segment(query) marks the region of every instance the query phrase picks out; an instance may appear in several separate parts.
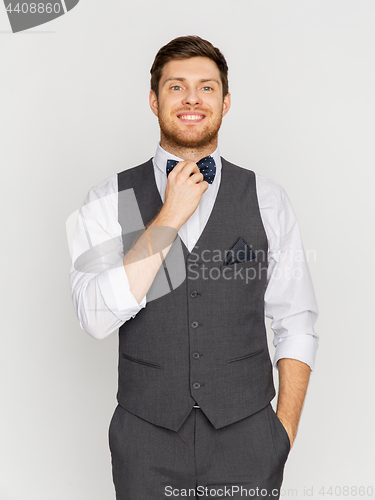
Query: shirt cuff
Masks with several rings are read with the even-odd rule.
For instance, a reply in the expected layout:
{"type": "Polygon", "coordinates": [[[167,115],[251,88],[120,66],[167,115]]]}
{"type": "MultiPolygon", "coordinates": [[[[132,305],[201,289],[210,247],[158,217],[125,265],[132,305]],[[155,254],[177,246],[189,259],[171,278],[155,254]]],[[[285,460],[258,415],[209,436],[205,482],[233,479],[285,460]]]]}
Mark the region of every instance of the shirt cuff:
{"type": "Polygon", "coordinates": [[[274,357],[273,366],[278,370],[277,363],[280,358],[289,358],[301,361],[309,365],[312,371],[314,370],[316,353],[318,346],[318,338],[311,334],[297,334],[295,335],[291,335],[280,340],[276,347],[274,357]]]}
{"type": "Polygon", "coordinates": [[[126,321],[131,318],[134,318],[139,311],[146,306],[146,294],[139,304],[130,290],[130,287],[127,275],[124,267],[122,263],[117,266],[107,270],[98,275],[98,284],[103,298],[108,308],[121,320],[126,321]]]}

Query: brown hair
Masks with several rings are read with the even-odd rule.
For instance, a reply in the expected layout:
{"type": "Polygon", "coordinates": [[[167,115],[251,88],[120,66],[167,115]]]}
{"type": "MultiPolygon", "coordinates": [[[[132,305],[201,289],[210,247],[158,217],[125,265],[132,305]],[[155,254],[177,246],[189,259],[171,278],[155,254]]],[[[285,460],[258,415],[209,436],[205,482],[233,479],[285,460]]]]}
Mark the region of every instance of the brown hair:
{"type": "Polygon", "coordinates": [[[203,39],[198,36],[189,35],[176,38],[172,40],[158,51],[150,71],[151,75],[151,88],[155,93],[158,99],[159,84],[161,77],[163,68],[165,64],[172,60],[181,60],[199,56],[208,58],[214,61],[219,69],[223,90],[223,98],[227,95],[229,90],[228,85],[228,67],[225,58],[218,48],[214,47],[209,41],[203,39]]]}

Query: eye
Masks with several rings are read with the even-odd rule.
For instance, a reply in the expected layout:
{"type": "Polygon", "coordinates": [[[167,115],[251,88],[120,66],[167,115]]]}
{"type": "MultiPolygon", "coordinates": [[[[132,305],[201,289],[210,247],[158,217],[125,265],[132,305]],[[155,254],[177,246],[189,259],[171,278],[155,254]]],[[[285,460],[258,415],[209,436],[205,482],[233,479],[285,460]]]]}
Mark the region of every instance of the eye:
{"type": "Polygon", "coordinates": [[[208,86],[204,86],[206,87],[203,87],[203,89],[208,89],[213,90],[213,88],[208,86]]]}
{"type": "Polygon", "coordinates": [[[176,85],[175,85],[170,88],[173,90],[182,88],[180,86],[176,85]]]}

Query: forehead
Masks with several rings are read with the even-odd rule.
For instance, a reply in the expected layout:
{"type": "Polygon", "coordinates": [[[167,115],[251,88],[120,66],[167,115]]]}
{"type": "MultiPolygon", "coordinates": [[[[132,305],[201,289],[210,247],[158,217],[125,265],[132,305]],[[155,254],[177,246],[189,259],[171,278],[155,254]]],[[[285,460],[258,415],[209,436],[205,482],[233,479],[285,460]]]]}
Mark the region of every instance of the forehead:
{"type": "Polygon", "coordinates": [[[194,57],[189,59],[177,60],[172,60],[164,65],[160,81],[161,86],[165,83],[167,79],[175,78],[178,79],[182,78],[190,81],[211,80],[209,79],[217,80],[221,85],[220,76],[220,72],[215,62],[209,58],[203,57],[194,57]]]}

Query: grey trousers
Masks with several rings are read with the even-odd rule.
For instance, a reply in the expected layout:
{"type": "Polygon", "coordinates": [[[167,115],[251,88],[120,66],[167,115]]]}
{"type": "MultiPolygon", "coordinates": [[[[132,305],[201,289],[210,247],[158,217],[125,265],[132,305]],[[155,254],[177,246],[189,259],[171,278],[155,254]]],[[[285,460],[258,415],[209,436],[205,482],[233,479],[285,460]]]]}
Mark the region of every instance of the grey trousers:
{"type": "Polygon", "coordinates": [[[160,500],[180,498],[198,498],[210,500],[225,498],[268,498],[279,499],[285,464],[290,450],[290,442],[287,432],[270,404],[249,417],[220,429],[215,429],[200,408],[194,408],[180,429],[176,432],[151,424],[117,405],[109,427],[109,447],[111,452],[113,480],[115,487],[117,500],[160,500]]]}

